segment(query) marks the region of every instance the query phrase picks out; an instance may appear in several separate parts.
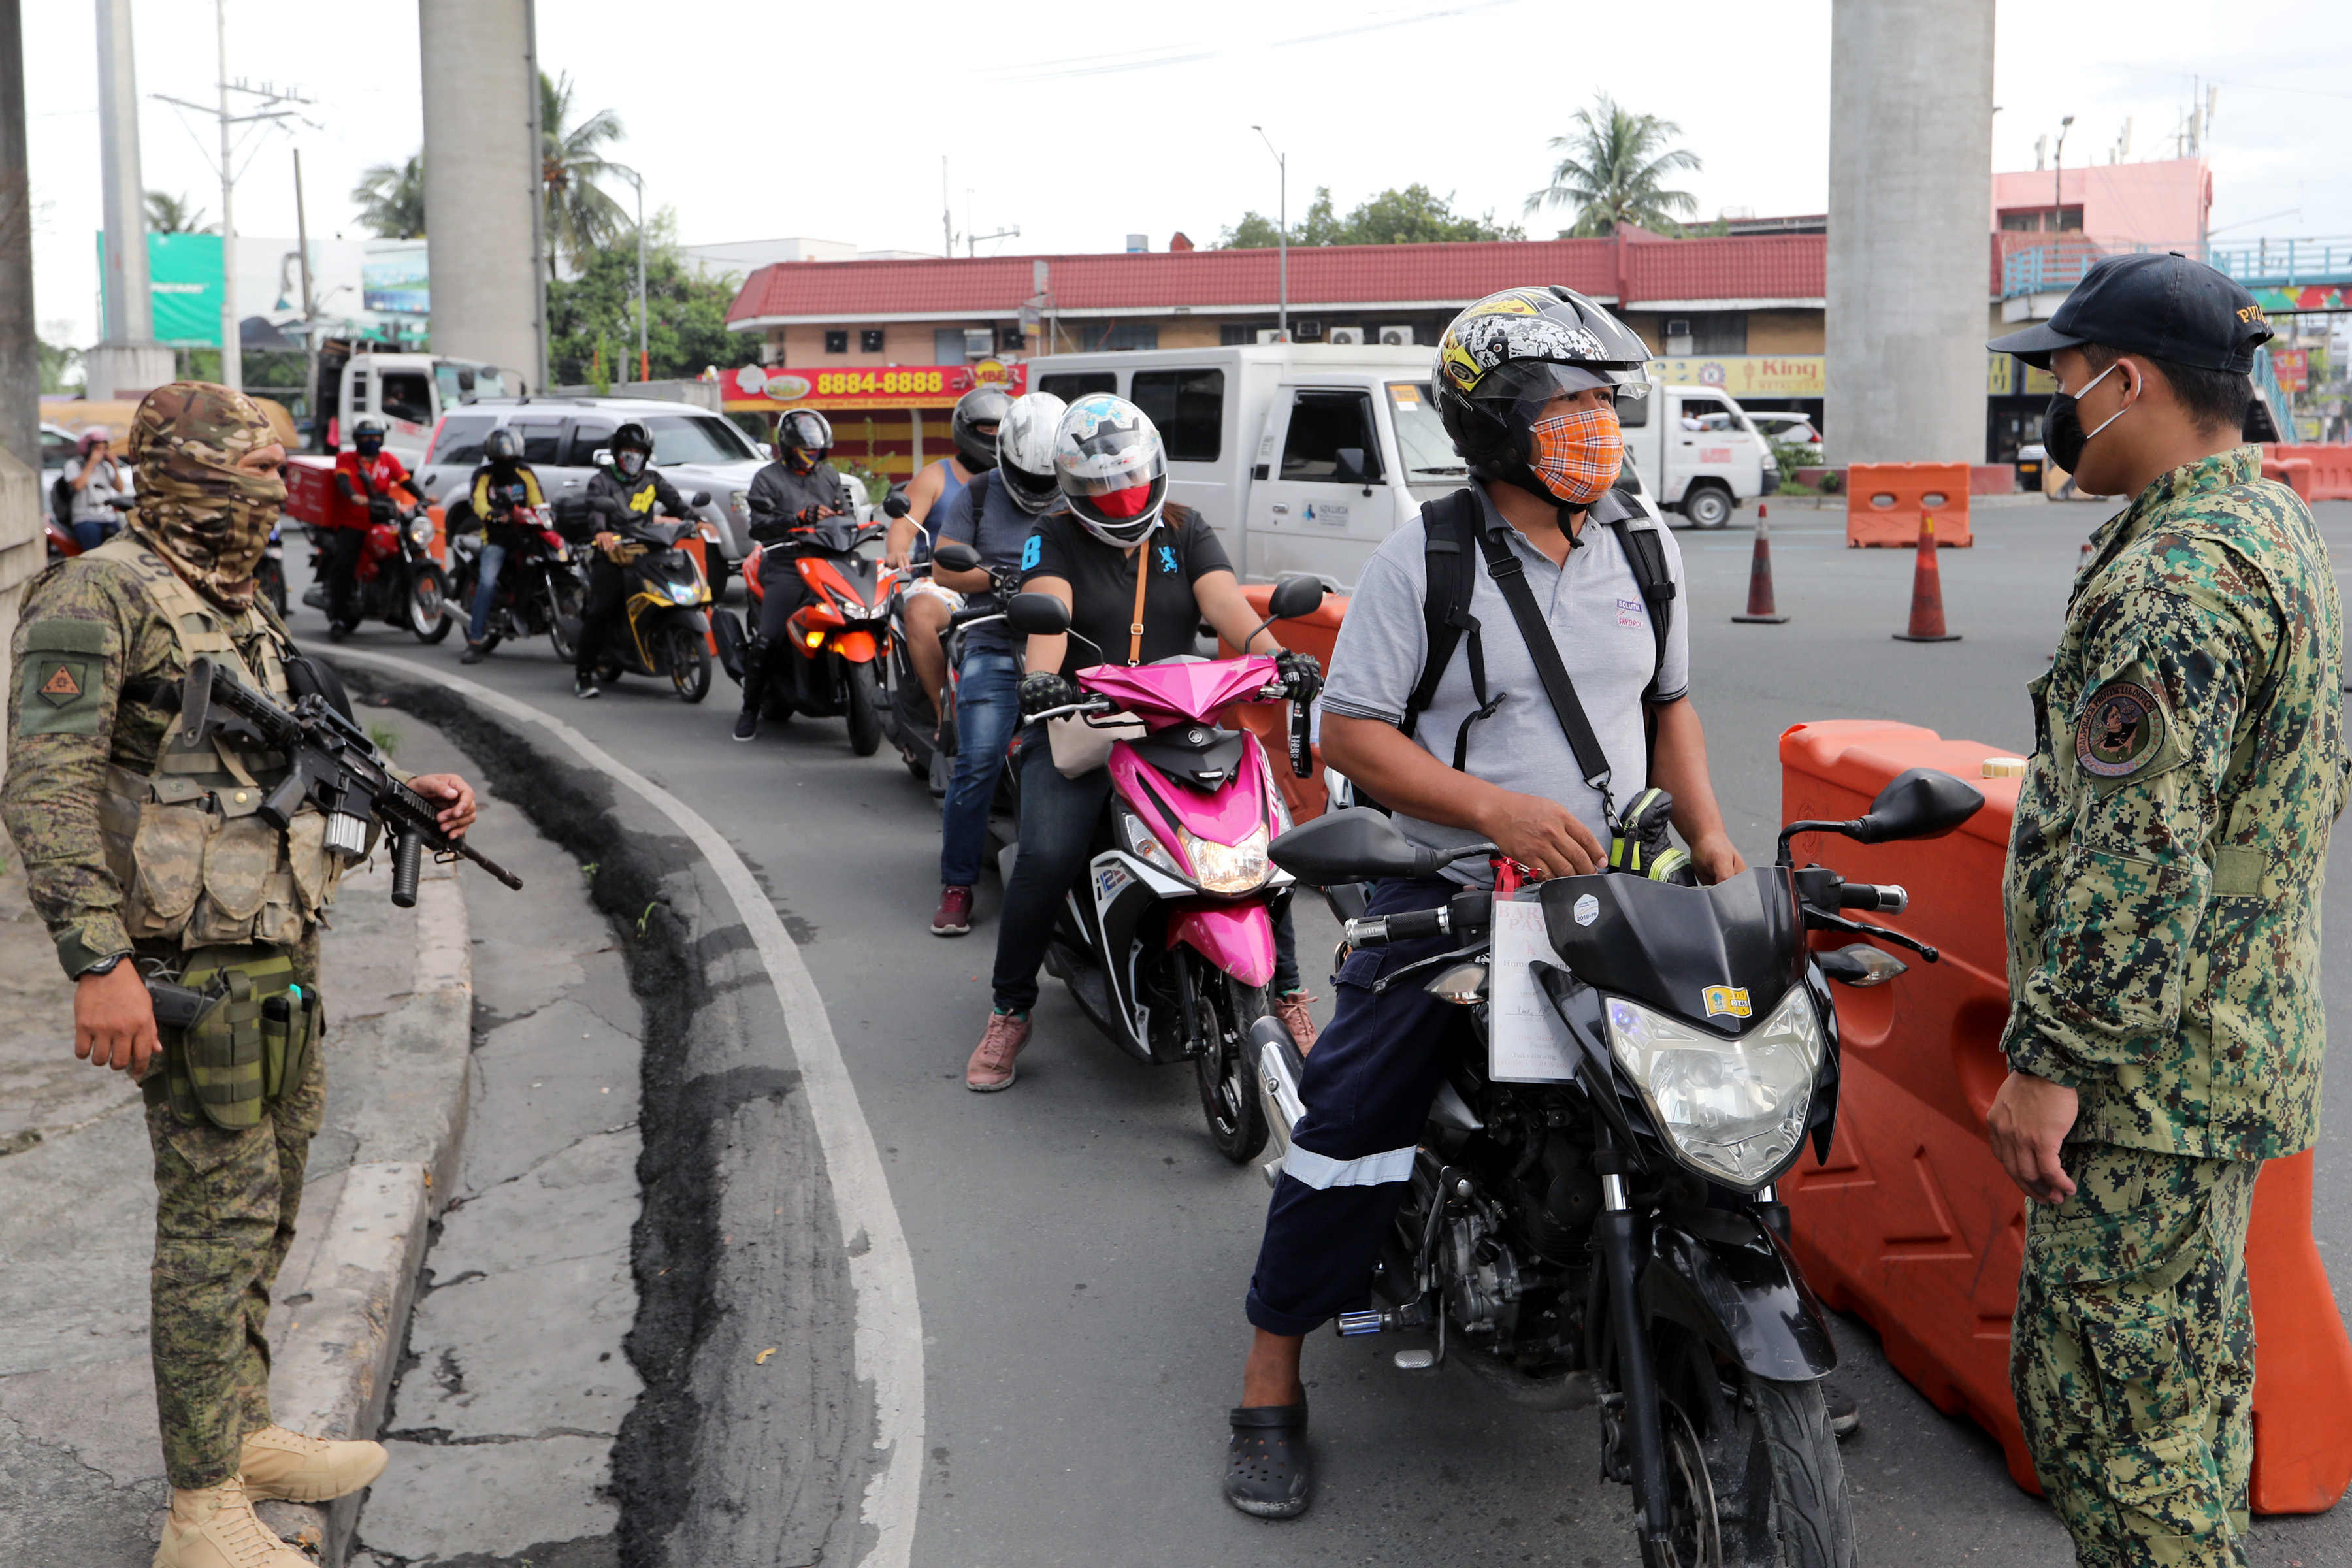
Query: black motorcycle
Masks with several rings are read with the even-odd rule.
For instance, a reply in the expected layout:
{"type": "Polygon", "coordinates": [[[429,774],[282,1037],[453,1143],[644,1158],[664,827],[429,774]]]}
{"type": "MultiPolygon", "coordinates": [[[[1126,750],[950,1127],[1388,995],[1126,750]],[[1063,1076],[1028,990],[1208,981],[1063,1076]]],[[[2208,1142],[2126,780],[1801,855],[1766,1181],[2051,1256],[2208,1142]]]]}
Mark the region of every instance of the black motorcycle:
{"type": "Polygon", "coordinates": [[[1018,573],[1009,571],[992,572],[992,591],[976,596],[952,615],[941,638],[948,676],[946,687],[939,693],[924,693],[913,662],[906,608],[914,580],[929,576],[935,565],[960,572],[979,569],[982,563],[976,550],[962,542],[949,541],[939,545],[931,560],[906,566],[889,596],[890,641],[883,673],[885,700],[882,710],[885,734],[914,776],[925,781],[934,799],[945,796],[961,745],[956,713],[957,684],[967,628],[977,622],[1000,616],[1004,604],[1018,591],[1018,573]]]}
{"type": "MultiPolygon", "coordinates": [[[[1370,1282],[1373,1304],[1337,1320],[1341,1336],[1404,1331],[1434,1338],[1394,1357],[1401,1369],[1429,1368],[1452,1353],[1520,1401],[1553,1409],[1600,1407],[1604,1475],[1632,1488],[1644,1568],[1853,1568],[1858,1548],[1821,1380],[1837,1364],[1829,1322],[1788,1246],[1789,1215],[1773,1187],[1809,1143],[1825,1157],[1836,1110],[1841,1062],[1829,982],[1865,987],[1896,978],[1906,966],[1881,945],[1814,951],[1809,931],[1874,938],[1936,961],[1935,948],[1837,911],[1904,910],[1904,889],[1847,882],[1826,868],[1793,866],[1789,845],[1800,832],[1835,831],[1865,845],[1948,834],[1983,805],[1977,790],[1948,774],[1915,769],[1894,780],[1861,819],[1792,824],[1780,834],[1777,863],[1709,888],[1685,887],[1621,873],[1556,879],[1507,896],[1466,889],[1435,910],[1348,920],[1342,954],[1407,940],[1457,938],[1452,952],[1384,969],[1374,988],[1413,984],[1462,1007],[1402,1207],[1370,1282]],[[1535,1037],[1559,1065],[1530,1082],[1520,1056],[1507,1082],[1495,1071],[1489,995],[1499,983],[1514,1040],[1535,1037]],[[1510,950],[1535,954],[1519,977],[1491,970],[1497,897],[1520,905],[1507,922],[1510,950]]],[[[1413,847],[1385,816],[1349,808],[1276,837],[1271,858],[1307,884],[1335,889],[1377,878],[1430,877],[1454,861],[1496,853],[1485,844],[1453,854],[1413,847]]],[[[1286,1153],[1305,1064],[1276,1022],[1252,1029],[1269,1121],[1286,1153]]]]}
{"type": "MultiPolygon", "coordinates": [[[[624,622],[595,653],[600,680],[612,685],[625,673],[669,679],[677,696],[688,703],[699,703],[708,693],[711,679],[709,605],[712,596],[696,556],[684,547],[687,540],[697,537],[699,524],[692,517],[643,525],[644,532],[662,536],[662,543],[626,540],[614,553],[623,572],[624,622]]],[[[581,626],[576,620],[557,629],[563,639],[576,647],[581,626]]],[[[698,492],[689,503],[697,508],[708,504],[708,492],[698,492]]]]}
{"type": "MultiPolygon", "coordinates": [[[[505,640],[547,636],[558,658],[568,663],[575,658],[577,637],[585,602],[584,546],[568,544],[551,529],[523,528],[521,545],[509,551],[501,568],[485,628],[482,647],[487,654],[505,640]]],[[[451,603],[470,609],[478,581],[485,535],[475,531],[451,540],[451,603]]]]}

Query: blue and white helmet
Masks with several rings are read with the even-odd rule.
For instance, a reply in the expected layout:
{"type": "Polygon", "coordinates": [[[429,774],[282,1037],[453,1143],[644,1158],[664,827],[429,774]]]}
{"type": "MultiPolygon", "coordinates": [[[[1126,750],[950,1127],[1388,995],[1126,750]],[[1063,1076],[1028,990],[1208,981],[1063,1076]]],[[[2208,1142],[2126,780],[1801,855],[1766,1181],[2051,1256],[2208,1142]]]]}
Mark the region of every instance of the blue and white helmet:
{"type": "Polygon", "coordinates": [[[1063,415],[1054,442],[1053,462],[1056,481],[1073,513],[1091,535],[1122,551],[1139,542],[1158,527],[1166,499],[1168,480],[1164,444],[1152,421],[1133,404],[1108,394],[1095,394],[1080,398],[1063,415]]]}

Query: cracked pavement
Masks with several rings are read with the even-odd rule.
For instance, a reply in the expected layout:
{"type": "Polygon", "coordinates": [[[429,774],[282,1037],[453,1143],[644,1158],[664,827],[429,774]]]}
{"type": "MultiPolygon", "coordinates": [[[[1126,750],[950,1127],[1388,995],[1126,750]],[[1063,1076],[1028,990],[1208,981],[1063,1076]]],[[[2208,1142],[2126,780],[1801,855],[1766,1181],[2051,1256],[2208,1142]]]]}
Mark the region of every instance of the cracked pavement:
{"type": "MultiPolygon", "coordinates": [[[[453,1563],[477,1568],[530,1561],[540,1568],[601,1568],[617,1562],[618,1507],[609,1489],[614,1439],[643,1387],[623,1348],[638,1307],[629,1247],[636,1216],[641,1012],[610,929],[585,899],[583,869],[506,803],[486,795],[475,837],[525,879],[521,895],[472,875],[463,879],[474,931],[475,1015],[467,1129],[456,1189],[434,1230],[408,1331],[407,1350],[381,1434],[392,1458],[362,1510],[351,1563],[362,1568],[453,1563]]],[[[410,765],[476,772],[440,735],[404,717],[410,765]]]]}

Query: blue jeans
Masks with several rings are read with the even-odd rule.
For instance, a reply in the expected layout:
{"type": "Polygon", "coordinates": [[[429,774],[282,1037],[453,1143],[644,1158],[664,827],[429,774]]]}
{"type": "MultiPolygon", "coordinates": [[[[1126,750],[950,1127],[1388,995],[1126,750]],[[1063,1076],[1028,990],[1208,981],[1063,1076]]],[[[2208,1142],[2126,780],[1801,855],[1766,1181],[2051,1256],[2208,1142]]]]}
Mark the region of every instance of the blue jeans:
{"type": "Polygon", "coordinates": [[[79,519],[70,522],[71,531],[81,551],[87,552],[99,547],[114,531],[103,519],[79,519]]]}
{"type": "Polygon", "coordinates": [[[943,886],[971,886],[979,881],[990,812],[1007,746],[1019,722],[1017,687],[1020,677],[1019,664],[1010,653],[971,652],[962,659],[956,698],[959,752],[942,808],[942,849],[940,878],[943,886]]]}
{"type": "MultiPolygon", "coordinates": [[[[1003,904],[992,984],[996,1009],[1024,1013],[1034,1005],[1039,990],[1037,972],[1057,924],[1063,897],[1087,870],[1090,846],[1111,792],[1108,768],[1097,768],[1074,781],[1055,767],[1045,735],[1041,727],[1031,729],[1019,752],[1021,793],[1018,850],[1003,904]]],[[[1279,994],[1299,989],[1295,929],[1287,901],[1274,921],[1276,956],[1273,987],[1279,994]]]]}
{"type": "Polygon", "coordinates": [[[499,581],[508,552],[504,545],[486,543],[478,557],[478,574],[467,634],[468,642],[479,644],[485,637],[489,615],[499,581]]]}

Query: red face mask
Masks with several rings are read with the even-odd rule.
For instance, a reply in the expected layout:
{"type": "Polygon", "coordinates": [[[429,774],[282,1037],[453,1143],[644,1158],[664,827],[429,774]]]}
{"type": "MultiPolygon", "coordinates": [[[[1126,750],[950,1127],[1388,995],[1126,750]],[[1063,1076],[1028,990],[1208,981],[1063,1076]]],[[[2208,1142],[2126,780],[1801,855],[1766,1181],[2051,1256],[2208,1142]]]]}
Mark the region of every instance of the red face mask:
{"type": "Polygon", "coordinates": [[[1615,483],[1622,468],[1623,437],[1613,407],[1590,407],[1536,422],[1530,428],[1532,453],[1529,465],[1550,494],[1564,504],[1582,506],[1598,500],[1615,483]]]}

